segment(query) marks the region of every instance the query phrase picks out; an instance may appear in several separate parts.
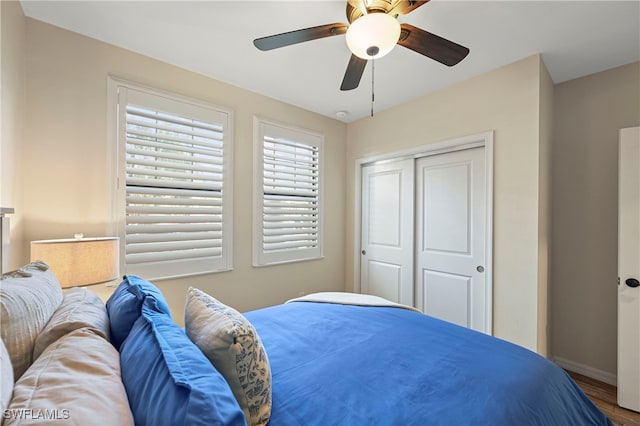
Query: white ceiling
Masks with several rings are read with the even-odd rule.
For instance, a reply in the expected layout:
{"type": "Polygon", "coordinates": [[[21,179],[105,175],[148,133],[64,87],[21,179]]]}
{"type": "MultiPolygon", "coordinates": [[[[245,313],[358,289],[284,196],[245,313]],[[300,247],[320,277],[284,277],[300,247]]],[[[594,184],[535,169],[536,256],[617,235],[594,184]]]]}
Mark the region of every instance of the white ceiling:
{"type": "MultiPolygon", "coordinates": [[[[45,1],[21,0],[26,15],[211,77],[333,118],[339,110],[349,112],[341,121],[349,122],[368,115],[371,107],[371,68],[369,64],[357,89],[345,93],[339,90],[350,54],[342,35],[265,52],[257,50],[252,44],[253,38],[335,22],[346,22],[346,1],[124,1],[45,1]]],[[[380,111],[537,53],[541,54],[554,82],[558,83],[621,65],[640,60],[640,0],[614,1],[481,1],[433,0],[408,15],[401,15],[398,19],[468,47],[471,53],[459,64],[450,68],[400,46],[375,63],[375,110],[380,111]]]]}

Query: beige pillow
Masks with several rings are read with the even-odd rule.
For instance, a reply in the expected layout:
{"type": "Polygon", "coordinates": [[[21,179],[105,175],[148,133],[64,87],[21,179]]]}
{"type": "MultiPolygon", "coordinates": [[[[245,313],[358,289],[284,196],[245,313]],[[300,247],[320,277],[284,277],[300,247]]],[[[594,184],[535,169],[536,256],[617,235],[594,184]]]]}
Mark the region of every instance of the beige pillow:
{"type": "Polygon", "coordinates": [[[197,289],[189,288],[185,309],[185,330],[190,339],[195,343],[227,381],[238,403],[245,413],[245,417],[249,425],[264,425],[269,421],[272,403],[271,384],[271,372],[266,352],[254,327],[244,316],[234,309],[225,305],[207,294],[197,289]]]}
{"type": "Polygon", "coordinates": [[[93,291],[83,288],[72,288],[66,291],[62,302],[35,341],[33,357],[35,361],[43,351],[52,343],[72,331],[81,328],[91,328],[99,335],[108,340],[109,338],[109,323],[106,308],[103,302],[93,291]]]}
{"type": "Polygon", "coordinates": [[[8,405],[12,395],[12,390],[14,385],[13,368],[6,348],[2,340],[0,338],[0,410],[3,414],[8,405]]]}
{"type": "Polygon", "coordinates": [[[35,340],[63,299],[62,291],[58,280],[43,262],[34,262],[16,271],[1,277],[0,285],[0,336],[4,342],[13,366],[14,380],[18,380],[32,362],[32,358],[35,340]]]}
{"type": "Polygon", "coordinates": [[[119,354],[110,343],[92,329],[82,328],[71,332],[50,345],[14,385],[13,396],[9,408],[4,414],[3,426],[14,425],[26,426],[31,424],[92,425],[133,425],[134,421],[129,406],[126,392],[121,380],[119,354]]]}

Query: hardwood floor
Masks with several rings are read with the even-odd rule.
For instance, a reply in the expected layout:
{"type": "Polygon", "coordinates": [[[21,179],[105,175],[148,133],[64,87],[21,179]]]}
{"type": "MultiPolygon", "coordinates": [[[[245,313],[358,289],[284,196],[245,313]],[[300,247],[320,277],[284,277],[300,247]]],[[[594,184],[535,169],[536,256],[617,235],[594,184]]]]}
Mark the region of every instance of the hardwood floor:
{"type": "Polygon", "coordinates": [[[585,393],[612,421],[616,426],[640,426],[640,413],[624,409],[617,405],[617,388],[613,386],[582,375],[570,371],[566,371],[582,389],[585,393]]]}

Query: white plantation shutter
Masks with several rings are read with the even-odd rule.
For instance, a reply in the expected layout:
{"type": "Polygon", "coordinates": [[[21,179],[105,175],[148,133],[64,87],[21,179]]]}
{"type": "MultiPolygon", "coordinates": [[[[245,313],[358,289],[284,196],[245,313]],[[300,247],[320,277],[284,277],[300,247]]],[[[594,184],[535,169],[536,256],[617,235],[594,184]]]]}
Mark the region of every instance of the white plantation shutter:
{"type": "Polygon", "coordinates": [[[317,258],[322,256],[321,164],[323,139],[321,135],[268,122],[264,120],[256,120],[256,200],[254,246],[254,264],[257,266],[317,258]]]}
{"type": "Polygon", "coordinates": [[[120,182],[124,182],[124,214],[123,245],[126,273],[140,275],[148,279],[173,277],[228,270],[231,264],[231,192],[229,162],[228,158],[231,151],[229,113],[204,105],[128,87],[119,87],[119,110],[121,161],[124,165],[120,182]]]}

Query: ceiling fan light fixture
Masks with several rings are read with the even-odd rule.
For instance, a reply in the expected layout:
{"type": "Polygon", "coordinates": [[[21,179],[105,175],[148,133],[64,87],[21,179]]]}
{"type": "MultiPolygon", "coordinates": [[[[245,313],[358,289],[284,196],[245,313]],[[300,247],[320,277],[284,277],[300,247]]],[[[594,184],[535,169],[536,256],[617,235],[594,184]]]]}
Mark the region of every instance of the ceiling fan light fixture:
{"type": "Polygon", "coordinates": [[[384,13],[370,13],[359,18],[350,25],[346,33],[346,41],[349,48],[353,54],[363,59],[375,59],[380,58],[389,53],[398,42],[400,35],[400,24],[396,18],[384,13]]]}

